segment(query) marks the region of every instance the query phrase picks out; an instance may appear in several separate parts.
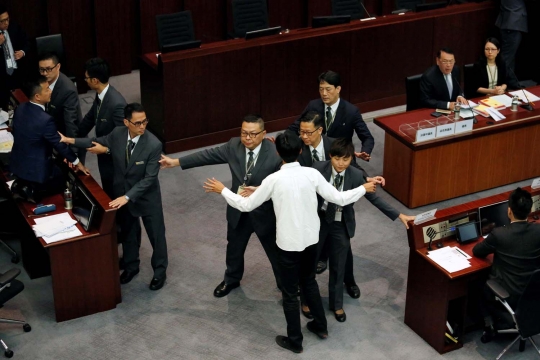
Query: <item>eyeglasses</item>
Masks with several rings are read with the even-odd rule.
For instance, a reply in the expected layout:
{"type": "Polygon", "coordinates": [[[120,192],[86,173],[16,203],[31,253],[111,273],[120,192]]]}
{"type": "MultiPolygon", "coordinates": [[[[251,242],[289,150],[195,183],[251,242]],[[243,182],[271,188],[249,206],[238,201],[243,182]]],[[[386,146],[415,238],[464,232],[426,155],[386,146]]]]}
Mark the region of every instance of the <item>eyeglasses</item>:
{"type": "Polygon", "coordinates": [[[149,123],[149,119],[145,118],[147,119],[145,119],[141,121],[135,122],[131,122],[133,121],[128,120],[131,124],[137,127],[143,126],[144,124],[144,126],[148,124],[149,123]]]}
{"type": "Polygon", "coordinates": [[[51,68],[39,68],[39,72],[42,73],[49,73],[57,67],[59,63],[56,64],[56,65],[51,68]]]}
{"type": "Polygon", "coordinates": [[[485,51],[488,52],[495,52],[499,49],[493,48],[485,48],[485,51]]]}
{"type": "Polygon", "coordinates": [[[322,127],[319,127],[314,130],[312,131],[299,131],[300,136],[306,135],[309,136],[313,135],[316,131],[322,127]]]}
{"type": "Polygon", "coordinates": [[[455,60],[440,60],[441,63],[445,65],[449,65],[454,64],[455,60]]]}
{"type": "Polygon", "coordinates": [[[254,138],[263,132],[265,131],[263,129],[262,131],[255,133],[249,133],[242,131],[241,132],[241,137],[246,138],[254,138]]]}
{"type": "Polygon", "coordinates": [[[10,19],[9,17],[5,19],[1,19],[0,22],[0,24],[5,24],[9,23],[10,19]]]}

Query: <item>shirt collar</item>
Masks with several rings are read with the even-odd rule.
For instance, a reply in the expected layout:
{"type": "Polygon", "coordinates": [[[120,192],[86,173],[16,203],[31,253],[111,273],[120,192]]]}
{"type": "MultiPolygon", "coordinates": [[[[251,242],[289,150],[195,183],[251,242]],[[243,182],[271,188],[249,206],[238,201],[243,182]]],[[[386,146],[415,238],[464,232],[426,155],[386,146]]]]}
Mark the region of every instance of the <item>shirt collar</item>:
{"type": "Polygon", "coordinates": [[[98,99],[99,97],[100,101],[104,101],[103,100],[109,88],[109,84],[107,84],[107,85],[99,95],[98,93],[98,99]]]}
{"type": "Polygon", "coordinates": [[[54,90],[55,84],[57,83],[59,76],[58,76],[56,80],[51,84],[50,83],[49,88],[52,90],[50,91],[54,90]]]}
{"type": "Polygon", "coordinates": [[[281,166],[281,169],[288,168],[300,167],[301,165],[296,161],[291,163],[286,163],[281,166]]]}
{"type": "Polygon", "coordinates": [[[137,135],[137,136],[131,139],[129,134],[129,130],[128,133],[127,138],[129,142],[130,139],[133,143],[137,144],[137,143],[139,140],[141,136],[142,135],[137,135]]]}
{"type": "Polygon", "coordinates": [[[253,153],[253,157],[257,157],[262,145],[262,141],[255,149],[251,150],[246,147],[245,149],[246,151],[246,156],[249,156],[249,152],[252,151],[253,153]]]}
{"type": "Polygon", "coordinates": [[[41,104],[40,104],[30,101],[31,104],[41,107],[43,110],[44,112],[45,110],[45,106],[41,104]]]}
{"type": "MultiPolygon", "coordinates": [[[[338,100],[332,105],[330,107],[332,111],[332,115],[334,116],[335,119],[335,115],[340,102],[340,98],[338,98],[338,100]]],[[[325,113],[328,106],[325,103],[325,113]]]]}
{"type": "Polygon", "coordinates": [[[345,174],[347,169],[344,170],[340,173],[337,172],[334,168],[333,166],[332,169],[332,176],[335,178],[338,174],[342,176],[343,178],[345,174]]]}
{"type": "Polygon", "coordinates": [[[314,149],[318,151],[316,152],[320,155],[320,159],[322,160],[326,160],[324,149],[323,139],[321,137],[321,140],[316,148],[315,148],[311,145],[309,145],[310,151],[311,155],[312,154],[314,149]]]}

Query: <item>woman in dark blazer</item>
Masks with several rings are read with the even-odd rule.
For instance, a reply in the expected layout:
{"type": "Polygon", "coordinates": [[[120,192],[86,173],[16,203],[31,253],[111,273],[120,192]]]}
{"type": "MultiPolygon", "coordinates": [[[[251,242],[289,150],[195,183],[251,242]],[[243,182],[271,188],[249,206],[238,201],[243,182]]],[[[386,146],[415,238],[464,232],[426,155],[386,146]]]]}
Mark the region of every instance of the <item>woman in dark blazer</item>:
{"type": "Polygon", "coordinates": [[[484,55],[474,64],[473,73],[474,89],[476,89],[477,93],[485,95],[497,95],[504,94],[507,88],[507,68],[502,56],[498,56],[500,52],[500,42],[495,38],[489,38],[485,41],[484,50],[484,55]]]}

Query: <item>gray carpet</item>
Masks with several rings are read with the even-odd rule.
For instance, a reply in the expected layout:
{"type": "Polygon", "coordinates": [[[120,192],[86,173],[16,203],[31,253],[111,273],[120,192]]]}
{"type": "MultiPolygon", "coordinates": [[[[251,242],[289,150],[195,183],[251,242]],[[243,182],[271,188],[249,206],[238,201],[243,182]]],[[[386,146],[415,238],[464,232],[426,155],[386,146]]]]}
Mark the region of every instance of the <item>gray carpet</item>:
{"type": "MultiPolygon", "coordinates": [[[[404,227],[399,222],[392,222],[365,200],[356,203],[357,234],[353,240],[354,272],[363,295],[357,300],[344,295],[344,308],[347,314],[346,323],[338,323],[328,310],[329,339],[322,341],[305,329],[306,318],[302,318],[304,337],[304,354],[297,355],[281,349],[273,342],[276,335],[285,334],[286,325],[281,306],[280,294],[276,289],[270,265],[256,237],[252,238],[245,255],[245,273],[240,287],[223,299],[213,298],[213,289],[224,278],[226,238],[225,201],[218,194],[204,194],[202,187],[204,179],[214,176],[230,187],[231,179],[226,164],[183,171],[179,168],[162,171],[159,176],[162,189],[170,263],[167,282],[162,290],[154,292],[147,289],[152,275],[150,264],[151,249],[144,231],[141,252],[141,272],[131,283],[122,286],[123,302],[114,310],[62,323],[55,323],[50,277],[30,281],[23,269],[19,279],[25,283],[26,289],[0,309],[0,314],[26,319],[34,330],[25,334],[18,325],[0,324],[0,336],[15,352],[16,359],[289,359],[493,359],[509,342],[511,337],[501,337],[489,344],[481,344],[478,331],[464,335],[464,348],[441,356],[403,323],[409,251],[404,227]]],[[[378,193],[403,213],[415,214],[430,208],[443,208],[511,189],[518,185],[529,185],[530,181],[523,182],[439,203],[410,211],[382,190],[378,193]]],[[[367,124],[376,139],[372,162],[362,163],[371,175],[381,174],[382,166],[384,133],[372,123],[367,124]]],[[[129,94],[127,101],[136,101],[138,94],[128,93],[137,79],[136,72],[131,79],[112,79],[120,91],[129,94]]],[[[529,343],[524,353],[519,353],[515,344],[505,359],[537,359],[529,343]]],[[[328,309],[328,271],[317,277],[324,305],[328,309]]],[[[12,266],[6,253],[0,249],[0,272],[12,266]]],[[[87,163],[95,177],[99,179],[95,157],[89,153],[87,163]]],[[[17,241],[9,241],[14,247],[18,247],[17,241]]],[[[83,104],[83,113],[90,107],[83,104]]]]}

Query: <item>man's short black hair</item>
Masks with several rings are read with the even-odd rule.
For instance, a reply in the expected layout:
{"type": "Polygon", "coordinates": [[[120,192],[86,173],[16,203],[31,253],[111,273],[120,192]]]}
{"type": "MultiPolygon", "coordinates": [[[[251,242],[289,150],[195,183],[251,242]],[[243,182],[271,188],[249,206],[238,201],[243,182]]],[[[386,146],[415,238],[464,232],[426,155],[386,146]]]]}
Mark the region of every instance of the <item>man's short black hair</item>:
{"type": "Polygon", "coordinates": [[[354,156],[354,147],[352,143],[349,139],[341,138],[339,138],[334,141],[331,145],[329,152],[330,156],[343,157],[347,158],[350,157],[354,156]]]}
{"type": "Polygon", "coordinates": [[[299,121],[302,122],[309,123],[313,123],[314,127],[316,128],[323,127],[324,123],[323,119],[318,112],[314,111],[309,111],[302,117],[301,117],[299,121]]]}
{"type": "Polygon", "coordinates": [[[529,192],[518,187],[510,194],[509,199],[509,207],[512,211],[516,219],[521,220],[526,220],[531,211],[533,202],[531,195],[529,192]]]}
{"type": "Polygon", "coordinates": [[[85,69],[88,74],[88,77],[97,79],[103,84],[109,83],[110,74],[110,70],[109,65],[106,60],[96,57],[97,58],[92,58],[88,60],[85,64],[85,69]]]}
{"type": "Polygon", "coordinates": [[[48,87],[48,83],[46,77],[41,75],[37,75],[33,77],[32,78],[25,81],[22,86],[22,90],[25,95],[30,101],[33,100],[34,96],[42,91],[42,84],[46,83],[48,87]]]}
{"type": "Polygon", "coordinates": [[[243,122],[250,123],[257,123],[262,131],[263,129],[264,131],[264,121],[260,115],[254,114],[248,114],[243,118],[243,122]]]}
{"type": "Polygon", "coordinates": [[[7,6],[3,4],[0,4],[0,14],[2,14],[8,12],[7,6]]]}
{"type": "Polygon", "coordinates": [[[336,72],[329,70],[328,71],[321,73],[318,78],[318,82],[319,84],[324,81],[325,82],[336,87],[341,86],[341,80],[340,75],[336,72]]]}
{"type": "Polygon", "coordinates": [[[454,54],[453,50],[447,47],[444,47],[439,50],[438,50],[437,54],[437,58],[439,58],[441,57],[441,53],[444,52],[449,54],[454,55],[454,54]]]}
{"type": "Polygon", "coordinates": [[[38,61],[51,60],[53,61],[54,65],[56,65],[60,62],[57,54],[53,52],[46,52],[39,54],[38,61]]]}
{"type": "Polygon", "coordinates": [[[133,112],[143,112],[145,111],[142,105],[138,103],[131,103],[127,105],[126,105],[124,109],[124,115],[125,119],[130,120],[131,120],[133,112]]]}
{"type": "Polygon", "coordinates": [[[278,135],[275,141],[276,148],[280,156],[285,163],[291,163],[296,161],[300,153],[301,148],[303,143],[297,134],[287,129],[286,131],[278,135]]]}

